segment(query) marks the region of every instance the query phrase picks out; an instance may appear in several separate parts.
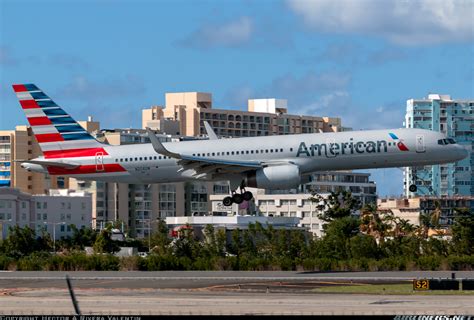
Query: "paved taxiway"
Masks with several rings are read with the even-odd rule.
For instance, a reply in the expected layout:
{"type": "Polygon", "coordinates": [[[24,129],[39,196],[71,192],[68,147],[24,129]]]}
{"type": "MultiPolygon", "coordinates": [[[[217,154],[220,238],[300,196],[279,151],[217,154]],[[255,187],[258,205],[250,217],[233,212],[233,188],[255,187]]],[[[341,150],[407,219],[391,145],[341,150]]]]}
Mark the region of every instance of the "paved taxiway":
{"type": "MultiPolygon", "coordinates": [[[[327,273],[283,272],[187,272],[170,271],[168,272],[67,272],[71,277],[80,308],[83,314],[206,314],[394,314],[474,314],[474,297],[470,295],[445,295],[441,296],[407,295],[331,294],[314,293],[310,290],[316,287],[336,282],[390,283],[407,281],[416,278],[451,278],[451,272],[349,272],[327,273]]],[[[0,272],[0,314],[24,314],[28,313],[55,314],[73,314],[73,309],[65,281],[65,272],[0,272]]],[[[474,272],[456,272],[456,278],[474,278],[474,272]]]]}

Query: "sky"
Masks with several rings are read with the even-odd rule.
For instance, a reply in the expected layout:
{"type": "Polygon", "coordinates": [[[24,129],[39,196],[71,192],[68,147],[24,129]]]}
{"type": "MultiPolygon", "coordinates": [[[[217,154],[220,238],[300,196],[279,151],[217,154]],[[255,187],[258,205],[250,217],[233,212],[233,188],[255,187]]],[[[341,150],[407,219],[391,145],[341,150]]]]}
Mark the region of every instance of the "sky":
{"type": "MultiPolygon", "coordinates": [[[[165,92],[199,91],[213,93],[213,107],[246,110],[248,98],[287,98],[289,113],[340,117],[344,126],[355,129],[402,128],[407,99],[425,97],[430,93],[450,94],[453,98],[474,99],[474,0],[316,0],[248,1],[186,0],[164,1],[124,0],[42,1],[0,0],[0,130],[12,129],[17,125],[27,123],[10,85],[16,83],[34,83],[79,121],[90,115],[101,122],[101,128],[141,127],[141,109],[154,105],[163,105],[165,92]]],[[[370,170],[381,196],[402,195],[402,170],[394,169],[370,170]]]]}

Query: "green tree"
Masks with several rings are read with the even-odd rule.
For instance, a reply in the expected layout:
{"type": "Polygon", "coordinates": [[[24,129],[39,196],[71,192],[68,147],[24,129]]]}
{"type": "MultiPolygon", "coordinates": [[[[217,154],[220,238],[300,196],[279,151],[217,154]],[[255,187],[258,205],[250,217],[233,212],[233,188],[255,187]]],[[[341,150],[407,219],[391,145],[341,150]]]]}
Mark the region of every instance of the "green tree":
{"type": "Polygon", "coordinates": [[[359,232],[360,222],[358,218],[351,216],[347,216],[336,219],[325,225],[325,234],[321,242],[321,246],[320,248],[321,252],[320,256],[324,258],[342,259],[346,259],[349,257],[348,242],[350,238],[356,236],[359,232]]]}
{"type": "Polygon", "coordinates": [[[174,241],[173,245],[174,253],[177,257],[185,257],[194,260],[201,255],[202,244],[195,238],[193,230],[191,226],[188,223],[185,227],[180,229],[179,232],[178,238],[174,241]]]}
{"type": "Polygon", "coordinates": [[[37,238],[34,230],[27,226],[23,228],[17,225],[9,227],[8,237],[2,243],[2,251],[7,255],[15,258],[19,258],[30,254],[36,251],[49,251],[48,240],[49,236],[47,234],[43,234],[43,237],[38,239],[37,238]]]}
{"type": "Polygon", "coordinates": [[[77,226],[73,224],[70,224],[73,234],[70,240],[71,245],[73,248],[84,249],[84,247],[89,246],[93,246],[97,237],[98,233],[94,230],[90,228],[77,228],[77,226]]]}
{"type": "Polygon", "coordinates": [[[151,248],[152,252],[158,253],[162,255],[169,253],[170,249],[170,244],[172,240],[169,235],[169,230],[164,220],[159,220],[158,224],[157,229],[156,231],[152,233],[150,241],[151,245],[151,248]]]}
{"type": "Polygon", "coordinates": [[[374,237],[364,234],[359,234],[349,239],[349,247],[351,258],[357,258],[355,259],[364,258],[370,258],[374,259],[378,258],[378,247],[374,237]]]}
{"type": "Polygon", "coordinates": [[[462,255],[474,255],[474,213],[467,209],[456,209],[457,217],[456,215],[454,224],[452,227],[452,251],[457,254],[462,255]]]}
{"type": "Polygon", "coordinates": [[[361,223],[360,227],[360,231],[368,235],[374,237],[378,241],[383,242],[390,228],[390,224],[388,224],[384,218],[378,211],[376,204],[367,204],[362,208],[361,213],[360,219],[361,223]]]}
{"type": "Polygon", "coordinates": [[[318,203],[317,208],[324,212],[318,216],[322,221],[330,222],[336,219],[347,217],[356,213],[356,211],[360,209],[360,202],[352,196],[351,192],[343,190],[337,192],[333,192],[326,198],[318,194],[313,194],[310,200],[318,203]]]}
{"type": "Polygon", "coordinates": [[[114,253],[119,251],[120,249],[119,245],[113,240],[111,238],[112,233],[111,228],[106,228],[102,230],[98,236],[97,236],[93,245],[94,252],[97,253],[114,253]]]}

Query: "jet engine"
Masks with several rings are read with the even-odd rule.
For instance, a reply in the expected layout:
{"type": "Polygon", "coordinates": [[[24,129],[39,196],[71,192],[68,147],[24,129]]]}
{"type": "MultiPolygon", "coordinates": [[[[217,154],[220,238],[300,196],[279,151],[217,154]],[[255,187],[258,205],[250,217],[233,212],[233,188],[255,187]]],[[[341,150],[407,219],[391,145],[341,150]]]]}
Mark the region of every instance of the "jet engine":
{"type": "Polygon", "coordinates": [[[272,189],[283,190],[295,188],[301,183],[301,178],[299,168],[297,165],[289,164],[282,165],[269,166],[255,171],[251,173],[247,176],[246,182],[246,186],[250,187],[266,189],[272,189]]]}

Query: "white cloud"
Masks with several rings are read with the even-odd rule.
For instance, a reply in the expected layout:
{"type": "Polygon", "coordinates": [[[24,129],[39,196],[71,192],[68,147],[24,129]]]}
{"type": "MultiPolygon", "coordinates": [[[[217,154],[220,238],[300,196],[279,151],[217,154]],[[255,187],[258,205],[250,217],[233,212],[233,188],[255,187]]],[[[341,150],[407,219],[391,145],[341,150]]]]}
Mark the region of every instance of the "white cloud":
{"type": "Polygon", "coordinates": [[[351,0],[287,0],[289,8],[298,15],[302,17],[305,24],[314,31],[328,33],[341,33],[364,34],[383,37],[394,43],[406,45],[433,44],[448,42],[460,42],[474,40],[474,2],[470,0],[425,0],[401,1],[361,0],[357,1],[351,0]]]}
{"type": "Polygon", "coordinates": [[[224,24],[219,25],[215,24],[212,25],[208,24],[202,26],[181,42],[182,45],[201,48],[215,47],[218,46],[231,47],[241,45],[248,42],[251,39],[254,29],[252,20],[249,17],[243,16],[242,17],[224,24]]]}
{"type": "Polygon", "coordinates": [[[132,75],[127,75],[123,77],[114,78],[110,78],[98,81],[92,80],[85,76],[80,75],[72,78],[70,83],[59,89],[57,95],[65,98],[76,99],[87,102],[104,101],[111,99],[127,97],[133,97],[145,93],[145,87],[142,80],[132,75]]]}
{"type": "Polygon", "coordinates": [[[336,91],[326,94],[322,95],[314,101],[304,105],[299,108],[293,108],[292,112],[293,111],[299,114],[325,116],[334,115],[334,111],[338,117],[349,105],[351,101],[351,98],[348,92],[344,91],[336,91]]]}

